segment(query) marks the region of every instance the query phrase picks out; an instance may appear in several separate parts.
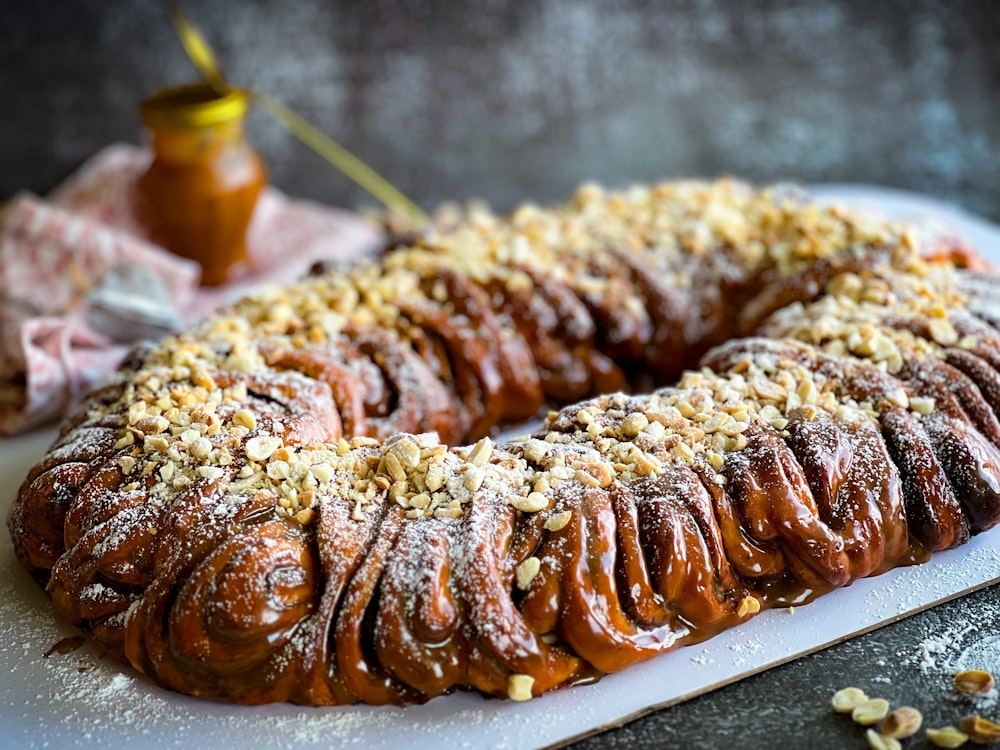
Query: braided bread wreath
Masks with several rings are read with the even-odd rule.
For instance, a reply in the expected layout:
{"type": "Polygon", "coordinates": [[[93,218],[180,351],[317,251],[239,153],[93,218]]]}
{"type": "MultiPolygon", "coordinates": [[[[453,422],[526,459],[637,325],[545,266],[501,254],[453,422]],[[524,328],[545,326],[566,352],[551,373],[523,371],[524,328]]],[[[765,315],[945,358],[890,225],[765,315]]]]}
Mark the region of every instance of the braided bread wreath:
{"type": "Polygon", "coordinates": [[[526,206],[504,220],[483,213],[438,226],[371,260],[247,298],[189,331],[131,355],[114,382],[95,392],[67,420],[55,445],[26,478],[8,520],[17,555],[49,593],[59,613],[158,683],[188,694],[240,702],[413,704],[464,687],[518,700],[593,678],[736,625],[763,608],[803,603],[824,592],[955,546],[1000,522],[1000,315],[995,305],[1000,277],[966,267],[975,256],[957,247],[922,248],[909,230],[806,202],[799,195],[727,181],[670,183],[611,194],[587,185],[565,206],[545,211],[526,206]],[[494,445],[486,435],[498,425],[532,418],[544,406],[588,399],[553,413],[532,436],[494,445]],[[621,393],[671,381],[677,384],[641,396],[621,393]]]}

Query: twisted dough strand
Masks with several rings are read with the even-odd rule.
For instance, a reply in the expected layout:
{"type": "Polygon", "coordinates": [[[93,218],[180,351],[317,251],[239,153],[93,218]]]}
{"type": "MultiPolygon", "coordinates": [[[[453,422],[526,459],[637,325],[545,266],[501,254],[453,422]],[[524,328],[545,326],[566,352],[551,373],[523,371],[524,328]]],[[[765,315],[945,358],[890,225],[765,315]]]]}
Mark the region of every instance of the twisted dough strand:
{"type": "Polygon", "coordinates": [[[374,262],[342,269],[248,299],[187,333],[133,354],[118,377],[68,417],[56,446],[29,474],[8,519],[18,556],[50,593],[59,612],[163,685],[192,694],[245,703],[415,703],[462,687],[519,699],[594,678],[736,625],[765,607],[805,602],[826,591],[957,545],[1000,522],[1000,345],[994,275],[955,270],[956,247],[935,262],[905,230],[802,202],[795,196],[725,182],[669,184],[608,194],[589,186],[561,209],[523,208],[507,219],[481,215],[438,228],[374,262]],[[541,405],[591,398],[550,415],[535,435],[496,446],[486,437],[464,448],[447,447],[536,413],[541,405]],[[638,397],[609,391],[658,384],[695,364],[672,386],[638,397]]]}

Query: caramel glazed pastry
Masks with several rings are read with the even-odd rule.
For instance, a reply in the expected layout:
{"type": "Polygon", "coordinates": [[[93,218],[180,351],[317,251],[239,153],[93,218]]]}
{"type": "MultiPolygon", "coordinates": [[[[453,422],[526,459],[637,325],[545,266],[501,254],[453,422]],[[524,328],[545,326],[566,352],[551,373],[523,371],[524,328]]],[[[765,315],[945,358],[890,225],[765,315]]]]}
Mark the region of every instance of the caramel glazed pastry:
{"type": "Polygon", "coordinates": [[[176,337],[132,354],[117,377],[69,416],[55,445],[25,480],[8,520],[17,555],[49,593],[59,613],[156,682],[185,693],[241,703],[412,704],[461,688],[519,700],[598,677],[736,625],[765,608],[800,604],[832,589],[957,545],[1000,522],[1000,277],[979,269],[975,254],[952,243],[925,247],[911,230],[807,201],[798,193],[728,181],[670,183],[612,193],[587,185],[565,206],[544,210],[527,205],[505,219],[481,212],[443,223],[372,260],[259,293],[176,337]],[[530,436],[495,445],[488,436],[495,427],[534,417],[544,405],[570,403],[530,436]],[[625,393],[671,383],[644,396],[625,393]]]}

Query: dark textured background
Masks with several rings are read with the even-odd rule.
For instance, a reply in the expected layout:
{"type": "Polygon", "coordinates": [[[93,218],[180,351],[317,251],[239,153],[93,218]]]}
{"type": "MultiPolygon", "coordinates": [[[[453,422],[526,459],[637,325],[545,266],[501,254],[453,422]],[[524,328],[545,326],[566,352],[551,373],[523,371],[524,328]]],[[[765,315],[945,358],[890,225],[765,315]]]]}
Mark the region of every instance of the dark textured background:
{"type": "MultiPolygon", "coordinates": [[[[559,200],[584,178],[615,184],[684,175],[738,174],[756,180],[851,181],[903,187],[960,202],[970,209],[1000,220],[1000,3],[987,0],[956,2],[779,2],[553,0],[549,3],[496,0],[471,4],[414,1],[262,3],[203,0],[182,5],[217,48],[231,79],[277,96],[360,154],[425,207],[447,198],[484,197],[505,209],[521,199],[559,200]]],[[[160,2],[0,2],[0,200],[21,188],[44,192],[111,140],[138,140],[137,101],[160,86],[193,78],[160,2]]],[[[926,669],[919,658],[936,634],[965,621],[971,626],[957,649],[984,648],[984,666],[1000,670],[1000,647],[995,644],[1000,615],[995,588],[961,600],[589,740],[584,747],[808,747],[818,750],[865,746],[862,730],[827,708],[832,691],[851,683],[925,710],[932,726],[955,722],[969,707],[948,701],[948,674],[926,669]]],[[[251,136],[268,162],[274,183],[289,192],[349,207],[366,201],[353,187],[258,113],[251,117],[251,136]]]]}
{"type": "MultiPolygon", "coordinates": [[[[215,45],[231,79],[277,96],[361,155],[426,207],[446,198],[483,196],[504,209],[525,198],[557,201],[585,178],[616,184],[673,176],[735,174],[758,180],[853,181],[904,187],[960,202],[975,211],[1000,219],[1000,3],[983,0],[944,3],[902,0],[726,2],[715,0],[601,2],[597,0],[443,2],[384,0],[369,2],[250,2],[197,0],[181,4],[215,45]]],[[[193,78],[161,2],[0,2],[0,199],[23,187],[44,192],[109,140],[140,138],[136,102],[160,86],[193,78]]],[[[364,199],[346,181],[258,113],[252,117],[251,135],[269,163],[274,182],[289,192],[352,207],[364,199]]]]}

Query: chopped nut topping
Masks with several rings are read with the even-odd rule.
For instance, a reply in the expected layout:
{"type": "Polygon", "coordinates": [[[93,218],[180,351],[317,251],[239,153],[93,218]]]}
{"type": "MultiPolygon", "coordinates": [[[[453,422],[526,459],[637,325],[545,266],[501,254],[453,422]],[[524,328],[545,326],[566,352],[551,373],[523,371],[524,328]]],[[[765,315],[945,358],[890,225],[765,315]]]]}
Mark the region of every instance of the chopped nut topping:
{"type": "Polygon", "coordinates": [[[212,450],[212,442],[206,438],[198,436],[189,443],[189,451],[192,456],[201,460],[208,458],[212,450]]]}
{"type": "MultiPolygon", "coordinates": [[[[889,388],[860,403],[848,395],[834,368],[817,367],[808,357],[852,357],[896,374],[911,357],[945,357],[943,346],[977,347],[975,336],[960,337],[948,314],[965,303],[949,270],[918,259],[918,242],[903,229],[835,209],[791,202],[777,193],[723,180],[714,183],[680,182],[608,193],[593,186],[582,188],[567,206],[545,210],[526,206],[504,220],[486,211],[463,214],[380,259],[301,281],[292,289],[265,289],[208,319],[193,331],[166,339],[144,362],[118,403],[96,407],[94,416],[120,414],[122,427],[114,448],[123,452],[138,445],[121,469],[160,479],[151,493],[160,498],[200,478],[228,477],[226,503],[267,495],[285,519],[336,496],[353,503],[352,517],[359,520],[386,501],[402,506],[409,518],[456,518],[485,496],[504,499],[516,509],[530,514],[551,507],[563,491],[578,492],[668,475],[676,463],[691,468],[707,481],[724,487],[740,464],[729,459],[746,449],[759,429],[785,436],[791,421],[824,412],[841,421],[879,420],[881,409],[900,406],[920,415],[934,413],[934,399],[913,390],[889,388]],[[833,276],[815,302],[790,304],[761,323],[759,333],[809,354],[745,355],[727,371],[696,370],[683,374],[676,385],[642,398],[613,393],[551,414],[546,429],[534,437],[496,447],[488,436],[469,448],[448,448],[432,437],[402,433],[385,439],[346,435],[324,444],[305,443],[297,405],[278,417],[291,395],[284,384],[269,384],[273,368],[296,378],[302,373],[275,362],[286,354],[332,343],[348,331],[388,325],[406,340],[421,326],[400,310],[399,300],[430,301],[457,314],[443,270],[515,295],[532,294],[537,272],[598,301],[613,292],[619,258],[607,248],[643,252],[667,284],[690,289],[689,267],[720,262],[736,284],[769,273],[781,281],[824,262],[873,256],[875,266],[833,276]]],[[[628,290],[616,302],[628,315],[650,322],[649,299],[628,290]]],[[[556,533],[571,521],[570,510],[546,517],[545,529],[556,533]]],[[[753,602],[737,603],[746,617],[753,602]]]]}
{"type": "MultiPolygon", "coordinates": [[[[425,480],[426,487],[429,492],[436,492],[444,486],[445,482],[445,475],[444,468],[438,464],[433,466],[429,466],[427,472],[425,480]]],[[[472,476],[471,472],[466,476],[472,476]]]]}
{"type": "Polygon", "coordinates": [[[282,444],[282,439],[271,436],[258,436],[247,441],[245,448],[247,458],[256,461],[266,461],[282,444]]]}
{"type": "Polygon", "coordinates": [[[399,466],[404,470],[411,470],[417,467],[420,463],[421,458],[420,453],[420,449],[415,441],[406,437],[404,437],[388,445],[386,455],[387,460],[391,457],[395,459],[399,466]]]}
{"type": "Polygon", "coordinates": [[[636,412],[629,415],[622,420],[621,427],[622,433],[629,437],[634,437],[638,435],[648,426],[649,422],[645,414],[640,412],[636,412]]]}
{"type": "Polygon", "coordinates": [[[257,427],[256,418],[252,412],[246,409],[238,409],[233,415],[232,420],[235,425],[243,426],[253,432],[257,427]]]}
{"type": "Polygon", "coordinates": [[[197,474],[206,479],[213,480],[221,478],[224,474],[224,471],[220,468],[212,466],[201,466],[197,468],[197,474]]]}
{"type": "Polygon", "coordinates": [[[519,511],[530,513],[540,511],[548,506],[548,501],[546,497],[540,493],[536,492],[531,492],[527,497],[515,496],[508,497],[508,503],[519,511]]]}
{"type": "Polygon", "coordinates": [[[491,456],[493,447],[492,442],[489,437],[482,437],[470,451],[467,457],[468,462],[476,466],[484,466],[489,460],[491,456]]]}
{"type": "Polygon", "coordinates": [[[481,488],[485,478],[483,472],[479,470],[473,470],[465,473],[465,477],[463,481],[463,485],[465,489],[471,492],[477,492],[481,488]]]}
{"type": "Polygon", "coordinates": [[[581,469],[576,472],[575,477],[576,481],[586,486],[595,487],[601,487],[601,481],[592,474],[585,470],[581,469]]]}
{"type": "Polygon", "coordinates": [[[147,435],[144,441],[144,444],[147,449],[158,452],[165,453],[169,448],[169,442],[163,437],[159,435],[147,435]]]}
{"type": "Polygon", "coordinates": [[[384,457],[386,471],[394,482],[405,482],[407,478],[407,473],[402,463],[395,453],[386,453],[384,457]]]}
{"type": "Polygon", "coordinates": [[[128,431],[113,445],[114,449],[117,450],[127,447],[130,445],[134,444],[135,436],[132,431],[128,431]]]}
{"type": "Polygon", "coordinates": [[[944,346],[952,346],[959,342],[959,336],[956,330],[947,319],[940,318],[936,318],[928,321],[928,329],[934,341],[944,346]]]}
{"type": "Polygon", "coordinates": [[[159,434],[167,431],[170,427],[170,421],[161,416],[148,416],[140,419],[135,423],[135,427],[147,436],[159,434]]]}
{"type": "Polygon", "coordinates": [[[290,468],[287,462],[280,460],[272,460],[267,466],[266,473],[269,478],[278,480],[287,479],[291,476],[290,468]]]}

